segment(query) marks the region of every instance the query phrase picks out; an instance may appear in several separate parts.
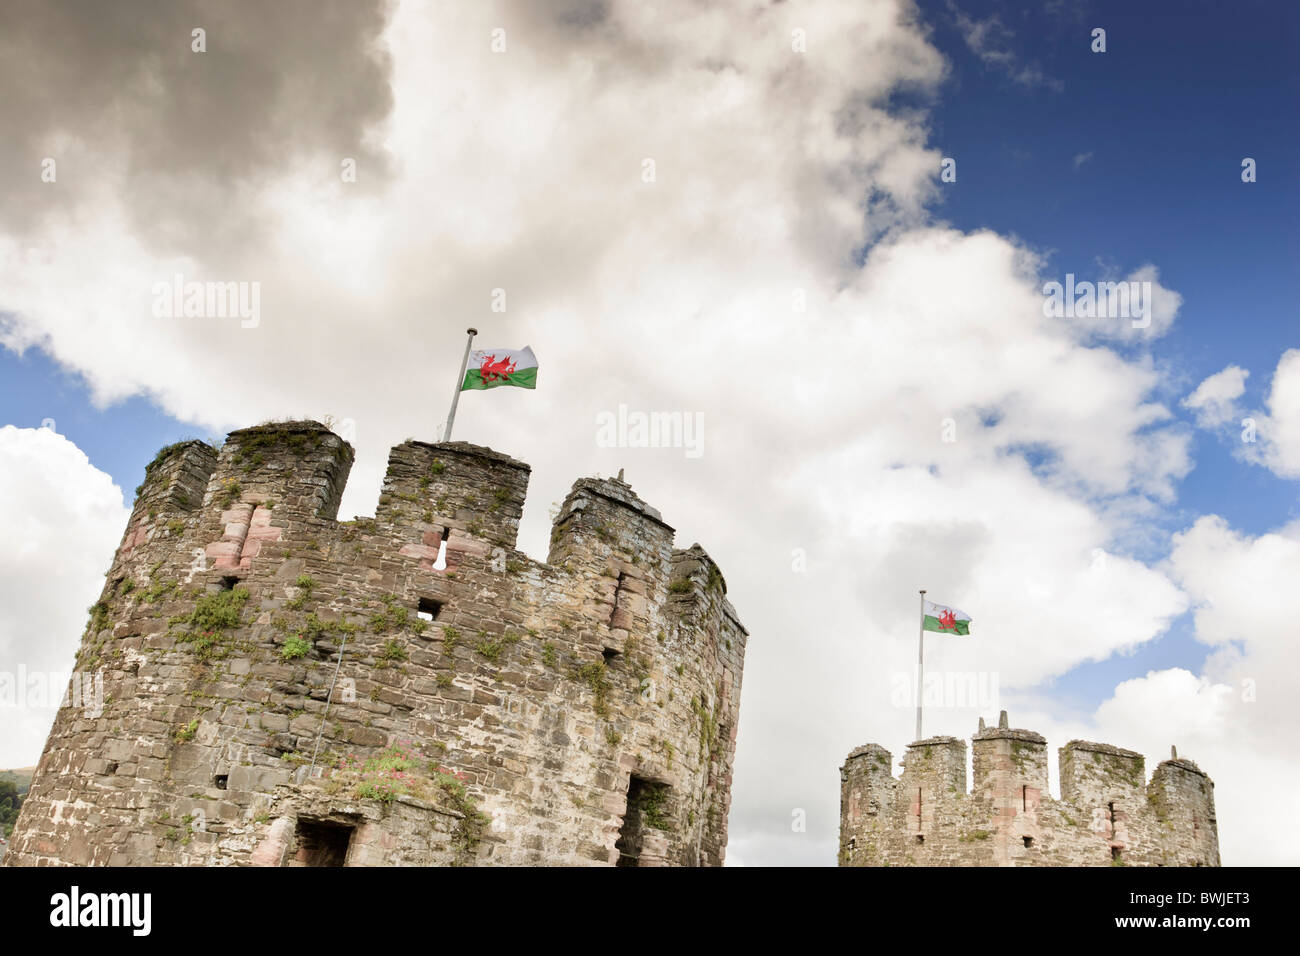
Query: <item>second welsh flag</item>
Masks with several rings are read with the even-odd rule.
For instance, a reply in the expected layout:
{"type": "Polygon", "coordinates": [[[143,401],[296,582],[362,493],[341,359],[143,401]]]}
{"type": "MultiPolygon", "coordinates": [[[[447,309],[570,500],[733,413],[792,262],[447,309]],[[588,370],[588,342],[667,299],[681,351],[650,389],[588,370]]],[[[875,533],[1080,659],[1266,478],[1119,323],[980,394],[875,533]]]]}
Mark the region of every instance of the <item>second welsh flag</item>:
{"type": "Polygon", "coordinates": [[[522,349],[487,349],[471,351],[464,380],[461,385],[461,390],[476,389],[485,389],[508,385],[532,389],[536,387],[537,361],[530,346],[522,349]]]}
{"type": "Polygon", "coordinates": [[[923,630],[928,631],[960,635],[968,635],[971,618],[962,611],[925,600],[924,605],[923,630]]]}

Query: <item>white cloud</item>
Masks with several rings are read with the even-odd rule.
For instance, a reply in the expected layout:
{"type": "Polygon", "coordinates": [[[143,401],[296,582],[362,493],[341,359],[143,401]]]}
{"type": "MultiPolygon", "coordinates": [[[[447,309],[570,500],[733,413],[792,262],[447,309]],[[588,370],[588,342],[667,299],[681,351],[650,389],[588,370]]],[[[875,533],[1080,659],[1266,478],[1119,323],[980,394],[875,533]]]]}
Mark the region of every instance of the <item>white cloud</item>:
{"type": "Polygon", "coordinates": [[[1255,460],[1259,460],[1280,477],[1300,479],[1300,349],[1290,349],[1282,355],[1276,368],[1267,400],[1267,414],[1258,415],[1260,444],[1258,456],[1255,460]]]}
{"type": "Polygon", "coordinates": [[[1044,294],[1056,311],[1058,319],[1082,340],[1133,342],[1153,340],[1165,335],[1173,325],[1182,303],[1182,295],[1160,284],[1158,267],[1148,262],[1117,281],[1113,275],[1104,275],[1098,279],[1074,276],[1072,294],[1067,279],[1052,279],[1056,292],[1049,297],[1047,283],[1044,287],[1044,294]],[[1066,301],[1073,294],[1073,307],[1066,301]]]}
{"type": "Polygon", "coordinates": [[[1073,164],[1076,170],[1078,169],[1093,158],[1095,152],[1089,151],[1084,153],[1076,154],[1073,159],[1073,164]]]}
{"type": "MultiPolygon", "coordinates": [[[[1300,772],[1295,765],[1295,701],[1300,698],[1300,641],[1289,611],[1289,595],[1300,573],[1300,522],[1254,537],[1235,531],[1221,517],[1205,516],[1175,538],[1170,560],[1171,572],[1193,601],[1196,638],[1214,648],[1196,685],[1186,681],[1151,688],[1145,727],[1159,728],[1168,736],[1179,732],[1195,743],[1179,750],[1193,756],[1215,780],[1225,861],[1240,864],[1251,862],[1294,865],[1300,858],[1300,837],[1275,822],[1300,814],[1300,772]],[[1268,814],[1259,813],[1260,798],[1265,792],[1271,808],[1268,814]]],[[[1128,717],[1138,719],[1130,704],[1128,717]]]]}
{"type": "Polygon", "coordinates": [[[1183,400],[1182,405],[1194,411],[1198,426],[1205,428],[1216,428],[1235,421],[1241,416],[1236,401],[1245,392],[1245,381],[1249,375],[1249,371],[1234,365],[1230,365],[1203,380],[1193,392],[1183,400]]]}
{"type": "Polygon", "coordinates": [[[110,477],[92,466],[81,449],[50,429],[24,429],[0,426],[0,500],[6,503],[5,545],[0,555],[0,671],[15,682],[21,674],[41,681],[21,688],[9,683],[15,697],[0,699],[0,717],[5,729],[0,738],[0,768],[35,764],[72,668],[74,654],[87,619],[86,608],[95,601],[102,587],[108,560],[121,538],[129,512],[110,477]],[[56,688],[54,700],[46,700],[49,689],[56,688]]]}
{"type": "MultiPolygon", "coordinates": [[[[1000,704],[1010,709],[1013,726],[1030,728],[1046,736],[1052,750],[1075,738],[1102,741],[1144,753],[1149,773],[1176,746],[1180,757],[1193,759],[1214,781],[1221,854],[1225,865],[1294,865],[1300,858],[1300,837],[1276,822],[1300,814],[1300,769],[1295,766],[1295,701],[1300,698],[1300,640],[1288,617],[1287,594],[1300,573],[1300,521],[1254,538],[1235,530],[1220,516],[1204,516],[1174,538],[1164,581],[1179,586],[1192,612],[1195,639],[1212,649],[1198,673],[1185,667],[1170,667],[1121,682],[1092,715],[1065,712],[1049,690],[1011,691],[1000,704]],[[1261,800],[1268,801],[1269,813],[1260,813],[1261,800]]],[[[975,726],[974,712],[954,711],[951,734],[969,737],[975,726]]],[[[1059,795],[1059,773],[1054,759],[1049,762],[1053,792],[1059,795]]]]}
{"type": "Polygon", "coordinates": [[[967,15],[949,0],[947,9],[967,46],[986,66],[999,70],[1015,83],[1029,88],[1044,86],[1058,92],[1064,89],[1063,82],[1046,74],[1036,62],[1023,63],[1012,48],[1011,42],[1015,35],[996,14],[980,19],[967,15]]]}
{"type": "Polygon", "coordinates": [[[1300,771],[1295,762],[1295,701],[1300,698],[1300,635],[1289,614],[1289,594],[1300,573],[1300,521],[1255,537],[1233,529],[1221,516],[1203,516],[1174,538],[1166,571],[1191,603],[1195,639],[1212,650],[1197,674],[1185,667],[1170,668],[1121,682],[1090,718],[1064,719],[1050,701],[1040,700],[1013,713],[1013,724],[1038,730],[1057,746],[1074,737],[1104,741],[1144,753],[1149,773],[1176,745],[1180,757],[1193,759],[1214,781],[1221,854],[1225,865],[1295,865],[1300,858],[1300,835],[1276,822],[1300,815],[1300,771]]]}
{"type": "Polygon", "coordinates": [[[1248,410],[1239,400],[1244,393],[1248,370],[1232,365],[1204,380],[1181,404],[1195,412],[1197,425],[1208,430],[1216,430],[1236,446],[1234,455],[1241,460],[1264,466],[1281,478],[1300,478],[1300,349],[1290,349],[1282,354],[1274,372],[1264,409],[1248,410]]]}

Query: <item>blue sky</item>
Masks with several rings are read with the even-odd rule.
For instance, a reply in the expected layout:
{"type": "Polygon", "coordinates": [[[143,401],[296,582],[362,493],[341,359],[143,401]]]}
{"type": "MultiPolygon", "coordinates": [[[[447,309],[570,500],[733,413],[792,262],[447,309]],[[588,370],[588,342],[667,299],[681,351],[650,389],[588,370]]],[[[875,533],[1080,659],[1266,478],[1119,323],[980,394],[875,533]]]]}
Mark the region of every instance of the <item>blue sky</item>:
{"type": "MultiPolygon", "coordinates": [[[[1048,277],[1098,278],[1104,264],[1125,273],[1150,261],[1159,266],[1161,282],[1184,296],[1177,323],[1153,349],[1156,360],[1174,366],[1188,393],[1203,379],[1232,363],[1251,369],[1245,400],[1259,407],[1279,354],[1300,343],[1293,277],[1300,254],[1300,181],[1296,177],[1300,130],[1295,120],[1300,82],[1293,60],[1300,37],[1300,14],[1292,3],[1080,3],[1077,18],[1000,3],[960,3],[961,12],[979,21],[996,15],[1011,33],[999,48],[1013,53],[1017,64],[1041,65],[1045,81],[1032,85],[1015,81],[1008,71],[984,62],[966,43],[946,1],[925,0],[919,6],[952,67],[952,77],[933,109],[933,142],[957,161],[958,181],[947,185],[937,214],[963,230],[992,229],[1050,253],[1048,277]],[[1107,51],[1094,54],[1085,40],[1095,26],[1106,29],[1107,51]],[[1257,182],[1243,184],[1240,164],[1247,155],[1257,162],[1257,182]]],[[[1178,488],[1178,501],[1160,521],[1168,531],[1181,530],[1198,514],[1217,513],[1250,534],[1262,534],[1300,516],[1295,483],[1236,459],[1220,437],[1196,430],[1193,448],[1195,467],[1178,488]]],[[[1190,613],[1176,621],[1167,634],[1130,655],[1082,665],[1047,686],[1063,702],[1086,712],[1109,696],[1118,680],[1175,665],[1198,671],[1210,649],[1193,639],[1190,613]]],[[[1169,408],[1191,423],[1191,416],[1174,401],[1169,408]]]]}
{"type": "Polygon", "coordinates": [[[93,404],[82,377],[63,368],[39,348],[28,348],[21,356],[10,349],[0,349],[0,395],[3,423],[26,427],[39,427],[45,419],[53,419],[55,428],[84,451],[95,466],[111,475],[128,497],[144,475],[144,468],[159,448],[186,437],[220,441],[221,436],[211,436],[203,428],[175,420],[142,395],[100,408],[93,404]]]}

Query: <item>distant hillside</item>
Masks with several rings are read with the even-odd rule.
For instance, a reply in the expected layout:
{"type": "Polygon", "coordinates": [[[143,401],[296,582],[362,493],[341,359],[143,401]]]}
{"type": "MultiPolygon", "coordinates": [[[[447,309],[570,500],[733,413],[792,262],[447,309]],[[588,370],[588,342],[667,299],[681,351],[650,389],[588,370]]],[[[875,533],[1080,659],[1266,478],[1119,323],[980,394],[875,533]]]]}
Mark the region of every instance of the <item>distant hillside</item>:
{"type": "Polygon", "coordinates": [[[18,768],[7,770],[0,770],[0,781],[6,781],[14,783],[19,795],[25,796],[29,789],[35,769],[34,767],[18,768]]]}
{"type": "Polygon", "coordinates": [[[35,767],[30,767],[4,771],[0,771],[0,837],[7,838],[11,832],[24,798],[29,790],[35,767]]]}

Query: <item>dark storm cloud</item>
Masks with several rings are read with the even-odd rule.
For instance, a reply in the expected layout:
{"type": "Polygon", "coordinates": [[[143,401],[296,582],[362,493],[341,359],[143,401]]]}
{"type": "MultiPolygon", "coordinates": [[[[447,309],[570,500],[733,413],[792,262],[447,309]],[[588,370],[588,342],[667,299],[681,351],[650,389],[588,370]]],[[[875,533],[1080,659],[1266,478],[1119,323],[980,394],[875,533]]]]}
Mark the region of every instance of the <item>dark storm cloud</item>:
{"type": "Polygon", "coordinates": [[[377,42],[390,14],[386,0],[276,0],[173,0],[169,2],[72,0],[0,0],[0,220],[5,231],[26,233],[52,212],[62,211],[97,185],[120,184],[132,226],[169,253],[184,254],[256,228],[255,211],[240,199],[292,165],[315,159],[311,168],[336,183],[343,156],[358,160],[358,185],[377,185],[383,180],[384,158],[362,144],[366,131],[386,117],[392,105],[388,57],[377,42]],[[57,160],[57,185],[41,182],[42,159],[57,160]],[[206,30],[206,53],[192,51],[192,30],[206,30]]]}

